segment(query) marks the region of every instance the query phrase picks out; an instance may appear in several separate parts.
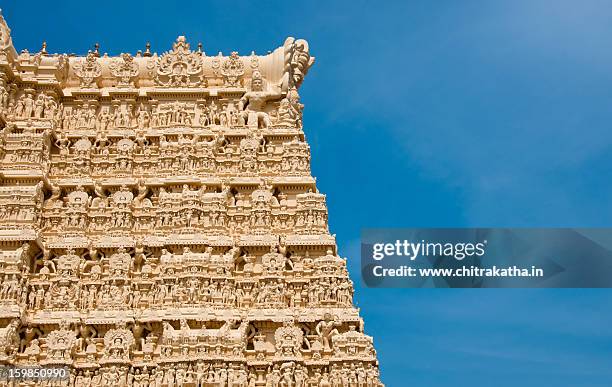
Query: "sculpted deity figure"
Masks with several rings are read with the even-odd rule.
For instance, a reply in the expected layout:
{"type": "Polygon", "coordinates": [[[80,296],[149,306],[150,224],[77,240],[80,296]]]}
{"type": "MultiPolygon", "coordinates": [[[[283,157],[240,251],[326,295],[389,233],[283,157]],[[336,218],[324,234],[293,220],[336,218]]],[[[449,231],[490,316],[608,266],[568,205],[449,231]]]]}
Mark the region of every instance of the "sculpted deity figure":
{"type": "Polygon", "coordinates": [[[76,325],[74,330],[76,334],[79,338],[77,339],[76,343],[78,350],[86,350],[86,348],[91,341],[93,339],[97,336],[98,332],[93,326],[86,324],[82,322],[76,325]]]}
{"type": "Polygon", "coordinates": [[[69,154],[69,150],[70,142],[66,133],[64,132],[59,132],[58,134],[57,132],[57,137],[55,142],[59,149],[59,151],[60,155],[65,156],[69,154]]]}
{"type": "Polygon", "coordinates": [[[59,329],[53,331],[48,334],[46,338],[47,348],[48,346],[47,356],[53,359],[60,360],[71,360],[72,350],[77,340],[76,334],[74,330],[70,329],[70,324],[64,320],[59,323],[59,329]]]}
{"type": "Polygon", "coordinates": [[[22,94],[16,102],[14,113],[16,117],[22,117],[24,113],[25,109],[25,94],[22,94]]]}
{"type": "Polygon", "coordinates": [[[112,367],[103,374],[104,385],[107,386],[118,386],[120,382],[121,375],[119,371],[115,365],[112,366],[112,367]]]}
{"type": "Polygon", "coordinates": [[[165,248],[161,250],[160,260],[160,264],[164,265],[168,265],[172,263],[173,261],[173,255],[165,248]]]}
{"type": "Polygon", "coordinates": [[[214,125],[219,123],[219,115],[217,106],[214,101],[210,101],[212,102],[208,108],[209,116],[209,120],[210,124],[214,125]]]}
{"type": "Polygon", "coordinates": [[[97,120],[96,121],[97,124],[96,127],[99,131],[104,132],[108,129],[109,129],[111,125],[112,117],[109,111],[109,107],[108,106],[104,106],[101,110],[97,120]]]}
{"type": "Polygon", "coordinates": [[[304,340],[303,331],[298,327],[294,325],[293,321],[284,321],[283,326],[276,329],[274,337],[275,337],[275,343],[278,355],[286,357],[297,357],[301,356],[300,349],[304,340]]]}
{"type": "Polygon", "coordinates": [[[130,352],[135,343],[134,334],[125,327],[125,323],[117,322],[115,328],[109,330],[104,337],[104,358],[111,360],[129,360],[130,352]]]}
{"type": "Polygon", "coordinates": [[[109,261],[109,267],[111,275],[121,276],[126,274],[130,269],[133,265],[132,262],[132,258],[124,247],[118,247],[117,252],[111,255],[109,261]]]}
{"type": "Polygon", "coordinates": [[[289,92],[287,96],[281,100],[278,112],[277,120],[279,125],[286,125],[291,127],[302,128],[302,114],[303,104],[300,103],[299,99],[299,95],[296,89],[292,88],[289,92]]]}
{"type": "Polygon", "coordinates": [[[146,108],[143,104],[141,104],[139,109],[137,115],[138,128],[141,129],[148,128],[149,126],[150,121],[150,117],[149,113],[146,108]]]}
{"type": "Polygon", "coordinates": [[[151,200],[146,197],[149,191],[148,187],[144,184],[144,182],[141,178],[138,182],[137,191],[137,196],[134,198],[133,203],[135,207],[143,207],[141,206],[151,207],[152,205],[151,200]]]}
{"type": "Polygon", "coordinates": [[[276,246],[272,245],[270,248],[270,252],[262,256],[262,263],[267,271],[271,273],[282,271],[285,266],[286,259],[283,255],[279,253],[276,246]]]}
{"type": "Polygon", "coordinates": [[[34,103],[34,117],[37,118],[43,118],[43,115],[45,103],[45,95],[41,93],[37,97],[34,103]]]}
{"type": "Polygon", "coordinates": [[[23,350],[22,350],[24,354],[28,355],[29,360],[32,361],[36,361],[41,352],[41,348],[40,345],[39,340],[35,338],[30,341],[28,347],[23,350]]]}
{"type": "Polygon", "coordinates": [[[338,335],[339,333],[336,327],[340,326],[341,324],[336,317],[332,318],[331,314],[326,313],[323,320],[322,320],[317,324],[315,329],[323,346],[325,350],[331,350],[331,340],[334,335],[338,335]]]}
{"type": "Polygon", "coordinates": [[[60,200],[59,202],[59,199],[61,195],[61,187],[55,184],[51,184],[51,197],[49,197],[45,203],[45,208],[52,208],[57,206],[61,207],[62,205],[60,200]]]}
{"type": "Polygon", "coordinates": [[[94,186],[94,192],[96,195],[96,197],[92,199],[91,204],[90,206],[96,208],[101,208],[108,207],[109,201],[109,199],[107,195],[105,190],[101,184],[97,183],[94,186]]]}
{"type": "Polygon", "coordinates": [[[196,123],[197,124],[202,127],[206,127],[210,124],[209,117],[209,108],[204,104],[200,104],[196,107],[198,108],[198,112],[199,114],[197,115],[198,119],[196,123]]]}
{"type": "Polygon", "coordinates": [[[48,95],[45,99],[44,104],[44,116],[40,118],[56,118],[56,114],[58,109],[57,104],[57,103],[53,97],[49,96],[48,95]]]}
{"type": "Polygon", "coordinates": [[[14,354],[17,350],[19,346],[19,341],[18,328],[20,323],[20,319],[14,319],[4,328],[0,328],[0,358],[14,354]]]}
{"type": "Polygon", "coordinates": [[[84,114],[85,126],[89,129],[95,129],[97,121],[96,107],[94,105],[90,105],[89,109],[86,109],[84,114]]]}
{"type": "Polygon", "coordinates": [[[295,120],[294,113],[288,99],[287,98],[283,98],[280,103],[278,114],[278,123],[281,125],[286,125],[290,126],[295,124],[295,120]]]}
{"type": "Polygon", "coordinates": [[[294,374],[295,362],[286,362],[281,365],[281,378],[279,382],[279,387],[295,387],[294,380],[294,374]]]}
{"type": "Polygon", "coordinates": [[[270,117],[264,109],[268,101],[280,98],[280,92],[269,91],[265,91],[263,78],[260,72],[256,70],[252,73],[251,90],[246,92],[240,100],[239,103],[239,109],[246,122],[246,125],[251,128],[268,128],[271,124],[270,117]]]}
{"type": "Polygon", "coordinates": [[[7,108],[9,103],[9,95],[10,95],[8,90],[6,81],[4,77],[0,75],[0,110],[3,110],[7,108]]]}
{"type": "MultiPolygon", "coordinates": [[[[165,135],[161,135],[159,141],[159,146],[160,152],[163,157],[165,155],[169,152],[171,145],[169,141],[168,142],[165,135]]],[[[165,189],[164,192],[165,194],[165,189]]]]}
{"type": "Polygon", "coordinates": [[[24,109],[22,117],[25,118],[31,118],[33,114],[35,102],[31,93],[27,92],[23,97],[23,101],[24,109]]]}

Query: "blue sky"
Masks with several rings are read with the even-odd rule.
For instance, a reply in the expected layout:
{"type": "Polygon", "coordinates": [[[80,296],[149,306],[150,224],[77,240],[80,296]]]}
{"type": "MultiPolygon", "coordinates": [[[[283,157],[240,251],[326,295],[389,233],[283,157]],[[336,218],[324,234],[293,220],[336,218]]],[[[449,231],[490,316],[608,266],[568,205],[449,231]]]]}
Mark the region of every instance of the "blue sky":
{"type": "Polygon", "coordinates": [[[98,41],[104,53],[137,52],[150,40],[154,51],[166,51],[178,35],[184,35],[194,44],[200,40],[210,56],[218,52],[263,53],[281,45],[287,35],[307,39],[317,60],[300,91],[305,107],[304,125],[313,153],[313,171],[321,191],[327,194],[332,232],[337,234],[341,255],[348,256],[357,289],[356,300],[366,320],[366,331],[375,337],[384,381],[388,386],[591,386],[612,386],[612,292],[605,290],[432,290],[362,289],[358,281],[359,235],[361,227],[426,226],[547,226],[608,227],[612,212],[612,5],[605,1],[506,1],[290,2],[156,1],[85,1],[33,2],[3,1],[2,6],[17,48],[37,51],[45,38],[50,52],[85,52],[98,41]]]}

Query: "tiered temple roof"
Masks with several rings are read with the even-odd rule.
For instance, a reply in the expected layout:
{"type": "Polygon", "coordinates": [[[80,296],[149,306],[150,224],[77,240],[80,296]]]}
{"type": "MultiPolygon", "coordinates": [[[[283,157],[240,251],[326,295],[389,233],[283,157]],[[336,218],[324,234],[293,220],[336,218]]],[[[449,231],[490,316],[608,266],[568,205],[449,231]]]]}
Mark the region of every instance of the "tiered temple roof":
{"type": "Polygon", "coordinates": [[[302,127],[302,108],[298,90],[314,59],[305,40],[290,38],[268,55],[207,55],[200,45],[193,49],[182,35],[162,54],[152,53],[148,44],[143,52],[115,56],[101,55],[97,46],[84,56],[47,53],[45,44],[39,53],[16,52],[7,23],[0,17],[0,367],[66,367],[70,377],[44,382],[48,385],[101,386],[381,386],[373,340],[363,332],[363,322],[353,304],[353,284],[349,278],[345,259],[338,256],[335,239],[329,232],[325,196],[318,191],[310,170],[310,152],[302,127]]]}

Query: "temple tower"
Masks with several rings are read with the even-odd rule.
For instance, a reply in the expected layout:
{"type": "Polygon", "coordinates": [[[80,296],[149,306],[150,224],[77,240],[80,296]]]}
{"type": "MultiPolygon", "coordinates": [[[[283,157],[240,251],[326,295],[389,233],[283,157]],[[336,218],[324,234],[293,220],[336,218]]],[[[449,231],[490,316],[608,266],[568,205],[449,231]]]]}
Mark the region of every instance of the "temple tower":
{"type": "Polygon", "coordinates": [[[0,366],[63,368],[69,370],[70,377],[46,385],[95,386],[259,386],[264,387],[381,386],[372,338],[364,334],[363,322],[353,304],[353,290],[344,259],[338,255],[335,238],[329,233],[325,196],[318,191],[310,170],[310,149],[304,138],[299,88],[313,61],[307,41],[291,38],[268,55],[207,55],[199,44],[196,50],[181,35],[164,54],[153,53],[148,45],[136,54],[102,55],[97,46],[83,57],[47,53],[45,44],[39,53],[14,50],[9,28],[0,15],[0,322],[0,366]]]}

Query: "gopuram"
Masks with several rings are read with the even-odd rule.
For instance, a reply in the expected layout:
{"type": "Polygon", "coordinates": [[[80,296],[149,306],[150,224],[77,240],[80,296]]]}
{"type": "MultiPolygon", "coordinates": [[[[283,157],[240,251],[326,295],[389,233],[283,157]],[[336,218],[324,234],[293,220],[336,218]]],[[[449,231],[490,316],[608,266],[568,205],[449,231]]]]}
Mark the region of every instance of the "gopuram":
{"type": "Polygon", "coordinates": [[[310,151],[302,129],[302,107],[298,90],[314,59],[305,40],[290,38],[268,55],[207,55],[199,44],[194,50],[182,35],[162,54],[153,53],[148,43],[143,51],[115,56],[100,53],[98,45],[84,56],[49,54],[45,43],[40,52],[15,51],[7,23],[0,15],[0,367],[64,368],[70,371],[65,379],[30,382],[2,379],[0,385],[94,386],[319,387],[381,387],[375,349],[353,302],[353,288],[344,259],[338,255],[335,237],[329,233],[325,196],[318,191],[310,170],[310,151]]]}

